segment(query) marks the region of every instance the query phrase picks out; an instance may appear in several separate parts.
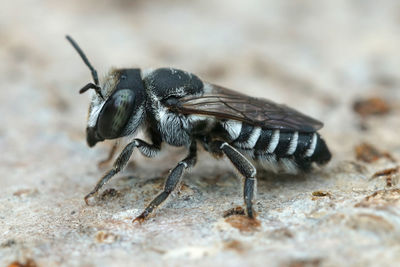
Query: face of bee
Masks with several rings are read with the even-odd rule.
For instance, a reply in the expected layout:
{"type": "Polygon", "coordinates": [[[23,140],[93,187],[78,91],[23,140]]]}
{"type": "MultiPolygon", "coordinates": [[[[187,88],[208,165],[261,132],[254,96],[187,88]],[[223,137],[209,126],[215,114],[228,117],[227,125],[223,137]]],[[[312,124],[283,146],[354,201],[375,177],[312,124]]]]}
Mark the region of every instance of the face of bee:
{"type": "Polygon", "coordinates": [[[89,114],[87,130],[87,142],[90,147],[92,147],[98,142],[103,141],[106,139],[115,139],[127,135],[127,134],[135,131],[139,123],[139,117],[143,114],[144,94],[142,88],[135,87],[135,83],[131,80],[136,78],[129,76],[131,74],[129,70],[115,70],[107,76],[103,88],[103,94],[107,97],[103,100],[96,95],[93,97],[92,104],[89,109],[89,114]]]}

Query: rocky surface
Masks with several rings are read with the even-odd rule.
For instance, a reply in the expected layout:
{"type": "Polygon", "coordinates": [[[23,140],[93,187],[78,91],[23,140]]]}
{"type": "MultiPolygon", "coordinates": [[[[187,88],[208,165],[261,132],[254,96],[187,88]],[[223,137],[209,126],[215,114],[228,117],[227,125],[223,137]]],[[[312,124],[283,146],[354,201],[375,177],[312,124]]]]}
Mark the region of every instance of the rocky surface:
{"type": "Polygon", "coordinates": [[[400,191],[399,187],[400,133],[400,3],[396,1],[299,1],[171,1],[160,3],[153,1],[33,1],[7,1],[0,12],[0,152],[0,266],[22,263],[28,266],[188,266],[366,266],[398,266],[400,259],[400,191]],[[278,176],[263,172],[258,174],[257,221],[250,221],[240,215],[242,202],[240,181],[227,161],[216,162],[203,152],[195,169],[186,176],[179,191],[149,220],[142,224],[131,224],[132,220],[161,188],[167,172],[185,153],[182,149],[170,148],[158,159],[145,159],[136,153],[128,168],[109,183],[94,206],[87,206],[83,200],[107,167],[98,168],[97,163],[106,157],[111,144],[101,144],[90,150],[85,143],[85,120],[89,96],[79,96],[77,90],[90,80],[90,73],[64,38],[67,32],[78,41],[100,73],[106,73],[111,66],[156,67],[171,66],[191,71],[206,80],[250,94],[269,98],[292,106],[325,122],[322,132],[334,155],[330,165],[303,176],[278,176]],[[358,110],[360,101],[367,104],[367,109],[358,110]]]}

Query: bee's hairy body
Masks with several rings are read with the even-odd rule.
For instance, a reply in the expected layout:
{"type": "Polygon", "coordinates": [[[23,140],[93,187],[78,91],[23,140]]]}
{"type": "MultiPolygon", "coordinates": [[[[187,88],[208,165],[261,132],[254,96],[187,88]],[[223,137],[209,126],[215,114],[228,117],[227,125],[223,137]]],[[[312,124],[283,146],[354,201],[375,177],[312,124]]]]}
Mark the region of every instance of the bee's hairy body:
{"type": "MultiPolygon", "coordinates": [[[[140,112],[131,117],[131,121],[123,131],[125,135],[133,134],[139,126],[143,127],[149,138],[175,146],[190,146],[191,142],[195,139],[208,150],[207,145],[203,140],[220,140],[228,143],[252,160],[257,161],[267,170],[277,172],[296,173],[300,170],[308,170],[312,162],[323,163],[330,157],[324,141],[317,132],[282,131],[275,129],[267,129],[250,125],[244,122],[233,120],[220,120],[214,117],[194,114],[181,114],[174,112],[167,103],[173,99],[193,95],[200,96],[212,89],[212,85],[203,82],[195,75],[179,70],[168,68],[159,69],[143,71],[140,76],[143,81],[143,88],[145,92],[147,101],[139,108],[140,112]]],[[[118,83],[118,79],[114,78],[121,75],[125,70],[113,70],[109,75],[103,88],[109,89],[116,88],[109,82],[118,83]]],[[[97,103],[101,109],[98,98],[95,94],[92,103],[97,103]]],[[[105,95],[109,95],[113,92],[104,92],[105,95]]],[[[92,109],[97,106],[93,104],[92,109]]]]}
{"type": "Polygon", "coordinates": [[[168,176],[163,190],[134,221],[141,221],[147,218],[170,194],[178,185],[185,171],[196,164],[197,156],[197,149],[199,145],[215,156],[226,156],[244,178],[243,196],[247,215],[253,219],[255,215],[253,205],[256,183],[256,172],[255,163],[270,171],[292,173],[309,170],[313,162],[323,164],[330,160],[331,155],[324,141],[316,131],[322,127],[322,123],[283,105],[276,104],[269,100],[253,98],[231,90],[204,82],[195,75],[178,69],[168,68],[141,71],[140,69],[112,69],[100,87],[96,71],[91,65],[82,51],[72,38],[67,38],[80,55],[84,62],[91,70],[94,83],[89,83],[80,90],[81,94],[90,89],[95,90],[89,109],[87,128],[87,142],[90,147],[101,141],[126,137],[130,139],[130,143],[126,146],[115,161],[113,166],[99,181],[94,188],[85,198],[86,202],[99,191],[101,187],[126,166],[133,151],[136,147],[144,156],[153,157],[161,150],[162,142],[174,146],[185,146],[188,150],[188,155],[173,168],[168,176]],[[147,140],[133,138],[140,128],[145,133],[147,140]]]}

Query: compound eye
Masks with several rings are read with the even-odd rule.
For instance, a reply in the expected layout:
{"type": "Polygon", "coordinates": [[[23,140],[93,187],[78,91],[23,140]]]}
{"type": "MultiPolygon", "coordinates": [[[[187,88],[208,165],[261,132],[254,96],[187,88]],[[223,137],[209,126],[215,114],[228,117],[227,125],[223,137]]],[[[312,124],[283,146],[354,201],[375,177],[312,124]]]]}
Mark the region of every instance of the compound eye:
{"type": "Polygon", "coordinates": [[[112,139],[120,137],[120,135],[125,127],[132,113],[134,106],[134,95],[132,91],[128,89],[122,89],[112,95],[107,101],[103,107],[100,113],[97,124],[97,129],[99,133],[103,138],[108,139],[112,139]]]}

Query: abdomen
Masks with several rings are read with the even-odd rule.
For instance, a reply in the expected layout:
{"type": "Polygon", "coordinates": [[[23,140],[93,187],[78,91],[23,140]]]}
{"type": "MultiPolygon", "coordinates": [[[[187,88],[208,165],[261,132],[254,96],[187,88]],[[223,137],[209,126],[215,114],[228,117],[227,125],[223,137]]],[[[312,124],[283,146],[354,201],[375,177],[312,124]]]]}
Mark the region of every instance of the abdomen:
{"type": "Polygon", "coordinates": [[[295,173],[299,170],[306,171],[310,169],[312,163],[323,164],[328,162],[331,158],[331,154],[325,142],[317,132],[309,132],[311,133],[292,131],[286,131],[274,129],[265,129],[237,121],[229,120],[221,123],[227,134],[230,144],[258,163],[266,169],[276,172],[280,172],[295,173]]]}

